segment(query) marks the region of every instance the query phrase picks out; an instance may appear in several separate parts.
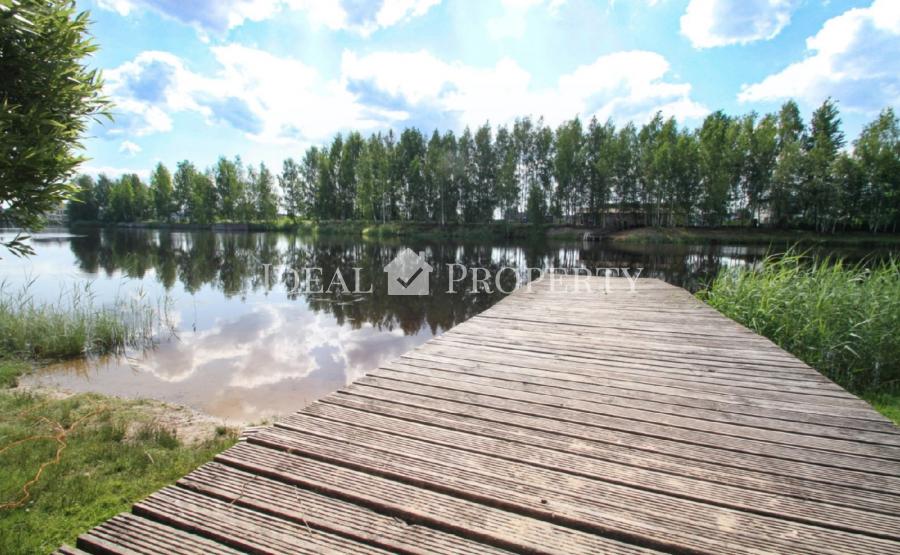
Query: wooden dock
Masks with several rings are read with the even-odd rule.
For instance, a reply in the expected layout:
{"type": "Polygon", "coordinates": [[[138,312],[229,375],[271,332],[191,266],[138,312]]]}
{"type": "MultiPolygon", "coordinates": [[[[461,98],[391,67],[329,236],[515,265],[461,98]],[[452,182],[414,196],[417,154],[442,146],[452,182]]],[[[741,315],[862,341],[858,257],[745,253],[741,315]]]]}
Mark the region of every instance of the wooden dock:
{"type": "Polygon", "coordinates": [[[199,469],[80,537],[76,548],[62,548],[61,553],[406,553],[413,554],[540,553],[877,554],[900,553],[900,430],[862,402],[767,340],[715,312],[683,290],[656,280],[640,280],[632,293],[626,280],[591,279],[591,293],[572,278],[545,279],[516,292],[488,310],[271,427],[259,430],[199,469]]]}

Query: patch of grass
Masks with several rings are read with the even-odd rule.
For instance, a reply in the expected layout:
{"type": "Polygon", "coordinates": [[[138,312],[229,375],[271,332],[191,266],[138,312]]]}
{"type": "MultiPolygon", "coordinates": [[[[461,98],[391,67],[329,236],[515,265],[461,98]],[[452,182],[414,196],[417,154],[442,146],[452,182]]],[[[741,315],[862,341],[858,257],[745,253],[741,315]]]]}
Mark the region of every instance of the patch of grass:
{"type": "Polygon", "coordinates": [[[0,356],[16,359],[46,360],[71,358],[85,355],[118,352],[127,346],[138,346],[152,343],[155,333],[167,324],[167,304],[163,302],[153,305],[142,299],[120,300],[108,306],[97,306],[89,282],[77,285],[61,293],[55,302],[37,302],[28,291],[34,282],[29,282],[19,290],[12,290],[4,283],[0,285],[0,356]]]}
{"type": "Polygon", "coordinates": [[[900,394],[888,392],[877,392],[875,393],[863,393],[862,398],[868,402],[880,413],[900,426],[900,394]]]}
{"type": "Polygon", "coordinates": [[[722,271],[706,290],[699,292],[698,296],[726,315],[765,336],[841,385],[861,395],[880,400],[878,407],[895,406],[900,385],[900,260],[891,259],[868,266],[863,263],[849,265],[834,259],[814,259],[791,252],[784,255],[769,257],[758,267],[722,271]]]}
{"type": "Polygon", "coordinates": [[[173,482],[234,443],[235,437],[226,431],[201,444],[188,446],[180,443],[172,431],[161,427],[141,410],[140,403],[93,395],[80,395],[59,400],[34,395],[0,392],[0,491],[0,504],[7,504],[0,512],[0,553],[11,554],[48,553],[64,542],[73,544],[77,535],[108,518],[129,508],[131,504],[158,489],[173,482]],[[33,479],[41,466],[54,460],[60,445],[60,430],[69,430],[61,436],[64,447],[60,452],[58,463],[46,465],[37,480],[23,493],[22,486],[33,479]]]}
{"type": "Polygon", "coordinates": [[[13,359],[0,358],[0,389],[3,389],[15,387],[17,384],[18,377],[27,372],[30,366],[27,362],[19,360],[13,359]]]}
{"type": "Polygon", "coordinates": [[[854,232],[823,234],[802,230],[783,230],[760,228],[745,228],[732,226],[717,228],[698,228],[680,227],[662,228],[644,227],[627,230],[615,233],[610,236],[613,241],[625,243],[656,244],[689,244],[720,243],[768,245],[772,244],[783,245],[803,244],[808,245],[839,245],[851,247],[863,247],[896,246],[900,245],[900,234],[873,234],[854,232]]]}

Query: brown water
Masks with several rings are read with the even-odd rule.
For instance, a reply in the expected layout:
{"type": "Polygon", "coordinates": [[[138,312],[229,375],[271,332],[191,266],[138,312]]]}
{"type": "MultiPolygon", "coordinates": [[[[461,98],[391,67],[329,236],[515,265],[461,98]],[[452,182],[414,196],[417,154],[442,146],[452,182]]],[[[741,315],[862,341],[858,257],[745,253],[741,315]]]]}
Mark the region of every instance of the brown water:
{"type": "MultiPolygon", "coordinates": [[[[354,239],[312,239],[277,233],[183,233],[134,230],[92,231],[83,234],[39,233],[32,242],[37,255],[26,259],[7,257],[0,261],[0,276],[9,291],[36,277],[28,292],[38,299],[55,300],[74,284],[89,280],[99,303],[136,295],[148,299],[169,299],[173,333],[161,333],[154,349],[128,352],[127,356],[54,364],[27,378],[25,383],[130,397],[147,397],[186,405],[233,423],[247,423],[292,412],[491,306],[505,295],[500,292],[473,291],[469,281],[457,284],[455,293],[448,293],[449,263],[486,268],[492,278],[503,266],[523,271],[527,268],[643,268],[642,274],[694,289],[723,267],[755,263],[766,253],[767,247],[695,245],[618,246],[605,243],[474,244],[442,242],[371,242],[354,239]],[[383,268],[406,246],[423,253],[435,270],[429,277],[432,292],[426,296],[389,296],[383,268]],[[346,294],[295,291],[292,274],[284,268],[299,269],[316,266],[329,281],[338,269],[350,288],[372,293],[346,294]]],[[[514,271],[501,271],[500,285],[507,291],[515,287],[514,271]]]]}

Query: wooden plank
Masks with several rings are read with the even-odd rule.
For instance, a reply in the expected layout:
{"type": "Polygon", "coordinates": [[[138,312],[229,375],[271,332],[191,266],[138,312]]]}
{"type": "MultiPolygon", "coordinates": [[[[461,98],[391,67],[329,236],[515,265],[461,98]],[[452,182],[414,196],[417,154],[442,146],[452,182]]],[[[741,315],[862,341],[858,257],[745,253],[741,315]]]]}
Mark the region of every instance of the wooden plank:
{"type": "Polygon", "coordinates": [[[438,354],[473,361],[501,363],[543,369],[555,369],[596,376],[600,379],[611,379],[651,385],[658,385],[693,391],[716,393],[734,393],[751,398],[803,404],[824,404],[835,409],[843,409],[849,415],[860,418],[872,417],[867,413],[870,409],[865,402],[848,394],[824,393],[786,385],[779,391],[737,381],[731,385],[710,379],[689,379],[685,376],[662,376],[648,371],[637,375],[619,371],[611,371],[602,361],[552,353],[531,351],[521,352],[511,348],[497,347],[484,343],[451,344],[438,338],[421,347],[421,353],[438,354]]]}
{"type": "Polygon", "coordinates": [[[446,448],[423,442],[410,442],[391,435],[317,422],[313,434],[278,427],[255,435],[248,442],[304,455],[449,493],[516,511],[540,515],[546,519],[555,519],[570,526],[600,534],[615,534],[633,541],[643,538],[664,539],[663,548],[708,553],[756,553],[761,549],[799,553],[882,553],[898,545],[892,541],[755,515],[588,480],[551,471],[468,453],[465,457],[446,448]],[[398,453],[400,444],[415,445],[414,450],[402,449],[406,454],[398,453]]]}
{"type": "Polygon", "coordinates": [[[627,555],[652,552],[645,547],[630,545],[604,537],[561,526],[552,519],[545,520],[508,512],[493,504],[485,504],[437,492],[416,483],[406,483],[385,478],[382,473],[361,471],[348,464],[336,464],[247,442],[237,445],[216,457],[217,461],[252,473],[349,501],[410,522],[415,522],[495,546],[525,553],[608,553],[616,555],[627,555]]]}
{"type": "Polygon", "coordinates": [[[509,552],[438,530],[402,520],[399,516],[382,514],[355,504],[216,463],[210,463],[180,480],[178,485],[187,489],[220,499],[226,502],[340,536],[395,552],[411,554],[500,554],[509,552]]]}
{"type": "MultiPolygon", "coordinates": [[[[675,412],[651,411],[622,404],[607,403],[604,395],[589,391],[581,391],[547,385],[478,376],[473,374],[462,375],[437,369],[406,366],[404,370],[416,376],[412,379],[422,383],[420,376],[452,381],[455,387],[468,391],[503,397],[517,398],[566,407],[619,418],[675,427],[691,431],[705,432],[792,446],[823,450],[900,461],[900,446],[823,437],[813,434],[806,434],[802,431],[792,432],[760,428],[737,423],[716,421],[694,416],[681,416],[675,412]]],[[[384,375],[379,371],[376,375],[384,375]]]]}
{"type": "Polygon", "coordinates": [[[133,510],[135,514],[199,535],[241,551],[262,552],[316,554],[324,551],[351,554],[383,554],[387,551],[305,526],[257,512],[182,488],[167,487],[135,505],[133,510]]]}
{"type": "Polygon", "coordinates": [[[123,513],[118,515],[79,537],[77,543],[80,548],[93,552],[124,554],[134,553],[168,555],[192,555],[198,553],[220,553],[226,555],[236,555],[240,552],[220,543],[128,513],[123,513]]]}
{"type": "Polygon", "coordinates": [[[397,382],[369,376],[359,380],[357,384],[414,393],[437,399],[454,401],[467,404],[470,413],[475,414],[482,409],[495,410],[557,422],[560,426],[570,426],[591,439],[630,447],[649,452],[660,452],[692,461],[706,461],[738,469],[753,469],[781,476],[789,476],[835,484],[851,484],[855,487],[872,491],[887,491],[900,494],[900,477],[873,475],[853,469],[844,469],[803,462],[723,449],[718,445],[707,446],[682,442],[666,437],[645,435],[640,429],[634,432],[605,427],[603,421],[596,422],[592,415],[558,407],[536,404],[408,383],[397,382]]]}
{"type": "MultiPolygon", "coordinates": [[[[460,364],[498,365],[511,370],[525,369],[580,375],[590,378],[595,384],[626,389],[739,405],[745,405],[827,416],[838,416],[843,418],[874,422],[873,428],[883,430],[888,423],[871,414],[872,408],[823,405],[807,398],[772,399],[768,396],[749,394],[754,392],[732,388],[721,388],[717,391],[687,388],[677,380],[657,380],[647,379],[639,381],[630,380],[611,375],[607,377],[585,372],[577,367],[556,365],[551,362],[530,360],[520,362],[513,358],[495,355],[488,357],[477,354],[463,354],[459,351],[448,352],[433,348],[420,350],[413,354],[408,353],[402,358],[422,358],[428,356],[450,358],[460,364]]],[[[462,352],[472,352],[471,348],[462,352]]]]}
{"type": "Polygon", "coordinates": [[[629,390],[595,384],[590,378],[578,375],[523,369],[512,371],[503,367],[484,364],[464,365],[445,361],[450,359],[422,358],[408,355],[398,363],[391,363],[391,367],[398,370],[407,369],[411,366],[445,371],[448,378],[464,381],[470,376],[488,378],[525,385],[545,385],[568,391],[574,391],[594,394],[594,400],[613,406],[619,406],[701,419],[750,426],[758,428],[794,432],[866,443],[900,446],[900,434],[855,429],[850,427],[842,427],[837,424],[854,425],[846,419],[801,419],[797,413],[786,411],[782,413],[770,409],[764,412],[767,416],[734,412],[731,405],[693,403],[685,405],[682,397],[649,394],[645,395],[629,390]]]}
{"type": "Polygon", "coordinates": [[[336,399],[341,404],[315,403],[299,414],[287,418],[279,425],[302,432],[310,422],[306,415],[325,418],[337,424],[336,428],[344,432],[349,430],[342,425],[347,423],[373,431],[449,447],[476,454],[488,454],[492,457],[615,484],[781,518],[793,519],[827,527],[900,539],[900,518],[779,495],[765,494],[751,490],[614,463],[582,453],[574,453],[543,441],[520,442],[485,434],[478,434],[403,419],[408,414],[372,400],[353,401],[336,399]]]}
{"type": "Polygon", "coordinates": [[[480,396],[481,402],[485,402],[483,397],[490,396],[508,403],[512,401],[521,401],[553,408],[554,413],[567,415],[568,419],[587,423],[608,429],[639,434],[660,439],[670,439],[687,443],[776,458],[817,464],[838,468],[868,472],[890,476],[897,476],[897,463],[891,460],[851,455],[829,451],[810,449],[744,437],[737,437],[691,428],[679,427],[669,423],[646,420],[639,421],[615,415],[602,404],[574,399],[566,399],[508,389],[497,391],[484,385],[478,394],[470,387],[457,381],[427,376],[425,372],[418,374],[407,374],[385,369],[371,373],[372,377],[385,377],[454,390],[480,396]]]}
{"type": "MultiPolygon", "coordinates": [[[[408,414],[407,419],[493,437],[498,437],[528,444],[540,444],[563,451],[586,455],[631,466],[721,483],[754,490],[889,514],[896,509],[898,497],[881,491],[869,491],[857,488],[855,483],[840,479],[837,483],[816,481],[783,474],[769,473],[753,468],[751,460],[745,468],[735,468],[704,460],[687,459],[652,450],[643,450],[612,442],[583,425],[512,413],[372,387],[362,384],[355,384],[338,396],[329,397],[322,402],[341,404],[358,397],[389,402],[392,410],[408,414]]],[[[872,487],[878,487],[882,482],[875,479],[872,487]]]]}

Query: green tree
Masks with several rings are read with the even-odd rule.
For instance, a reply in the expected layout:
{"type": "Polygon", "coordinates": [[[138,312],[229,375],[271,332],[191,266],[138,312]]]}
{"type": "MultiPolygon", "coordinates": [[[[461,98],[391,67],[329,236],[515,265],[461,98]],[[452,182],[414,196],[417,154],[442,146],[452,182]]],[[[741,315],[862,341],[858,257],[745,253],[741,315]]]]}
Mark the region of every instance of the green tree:
{"type": "Polygon", "coordinates": [[[808,157],[809,178],[804,189],[802,198],[807,222],[819,231],[825,231],[833,226],[839,209],[838,202],[840,198],[839,185],[833,177],[833,165],[840,150],[845,145],[844,134],[840,129],[841,121],[836,104],[829,98],[813,113],[810,126],[808,157]]]}
{"type": "Polygon", "coordinates": [[[493,220],[494,212],[497,204],[496,200],[497,174],[497,159],[494,147],[491,126],[486,122],[483,126],[479,127],[474,136],[474,182],[475,186],[473,211],[471,215],[471,221],[489,222],[493,220]]]}
{"type": "Polygon", "coordinates": [[[76,191],[69,200],[66,206],[67,217],[70,222],[76,222],[80,221],[91,222],[99,221],[100,217],[99,205],[96,196],[96,185],[94,179],[88,175],[79,175],[75,182],[76,191]]]}
{"type": "Polygon", "coordinates": [[[194,170],[190,175],[191,187],[191,194],[189,206],[190,219],[193,223],[208,224],[215,222],[217,196],[214,183],[212,176],[194,170]]]}
{"type": "MultiPolygon", "coordinates": [[[[78,13],[73,0],[6,0],[0,4],[0,128],[0,202],[3,217],[12,225],[30,229],[40,228],[42,214],[56,207],[76,191],[68,181],[84,158],[77,153],[81,148],[80,140],[91,118],[109,115],[109,105],[102,93],[102,82],[99,72],[89,69],[84,63],[97,49],[88,32],[89,23],[87,11],[78,13]]],[[[28,246],[15,239],[2,244],[16,254],[31,253],[28,246]]]]}
{"type": "Polygon", "coordinates": [[[708,115],[702,124],[699,134],[699,168],[703,192],[700,204],[703,221],[709,225],[721,225],[729,215],[729,204],[732,199],[734,186],[738,181],[741,163],[740,152],[737,146],[739,127],[732,118],[720,111],[708,115]]]}
{"type": "Polygon", "coordinates": [[[890,227],[895,232],[900,222],[900,125],[893,109],[889,107],[880,113],[876,120],[865,126],[854,145],[854,154],[859,163],[865,182],[861,206],[862,215],[871,231],[876,232],[890,227]]]}
{"type": "Polygon", "coordinates": [[[301,196],[303,199],[304,215],[308,217],[318,217],[317,206],[317,190],[319,182],[319,165],[321,158],[321,153],[317,147],[311,147],[305,153],[301,165],[301,196]]]}
{"type": "Polygon", "coordinates": [[[226,220],[234,220],[239,219],[244,215],[239,213],[241,204],[245,193],[245,185],[243,177],[242,161],[238,158],[232,161],[220,156],[214,169],[214,175],[215,191],[217,199],[217,211],[219,216],[226,220]]]}
{"type": "Polygon", "coordinates": [[[194,184],[197,171],[194,165],[186,159],[177,164],[176,171],[174,175],[174,196],[176,207],[176,213],[182,218],[188,221],[193,221],[192,209],[194,206],[194,184]]]}
{"type": "Polygon", "coordinates": [[[583,142],[582,126],[579,119],[575,118],[560,125],[556,131],[553,164],[553,173],[556,183],[556,193],[553,203],[552,211],[558,217],[574,217],[577,208],[581,203],[581,196],[579,188],[583,182],[584,165],[582,140],[583,142]]]}
{"type": "Polygon", "coordinates": [[[588,223],[595,225],[603,225],[608,205],[611,199],[613,180],[615,169],[615,128],[611,120],[602,126],[595,117],[590,121],[585,135],[583,149],[585,196],[583,204],[589,214],[588,223]]]}
{"type": "Polygon", "coordinates": [[[168,222],[172,220],[176,212],[176,205],[172,177],[165,165],[159,162],[151,175],[150,182],[152,196],[155,207],[156,216],[161,220],[168,222]]]}
{"type": "Polygon", "coordinates": [[[301,166],[292,158],[287,158],[283,163],[282,171],[278,178],[279,185],[283,193],[282,201],[286,215],[291,219],[295,221],[298,215],[306,213],[306,198],[304,192],[304,185],[301,174],[301,166]]]}
{"type": "Polygon", "coordinates": [[[807,140],[805,129],[797,104],[792,100],[785,103],[779,111],[776,137],[777,153],[769,198],[771,222],[778,227],[787,227],[793,223],[798,211],[800,191],[807,178],[807,167],[806,146],[807,140]]]}
{"type": "Polygon", "coordinates": [[[507,220],[514,219],[518,208],[519,190],[519,184],[517,180],[517,167],[518,157],[515,140],[511,132],[504,126],[500,126],[497,131],[495,143],[497,166],[497,181],[495,191],[495,199],[501,210],[501,217],[507,220]]]}
{"type": "Polygon", "coordinates": [[[353,219],[355,215],[355,208],[358,166],[364,145],[364,141],[360,133],[355,131],[348,134],[347,138],[344,142],[341,154],[341,162],[337,177],[338,211],[337,216],[342,219],[353,219]]]}
{"type": "Polygon", "coordinates": [[[277,217],[278,196],[274,186],[274,179],[270,171],[265,164],[260,163],[259,172],[253,172],[255,179],[252,180],[253,186],[255,206],[255,215],[258,220],[265,222],[273,222],[277,217]]]}

